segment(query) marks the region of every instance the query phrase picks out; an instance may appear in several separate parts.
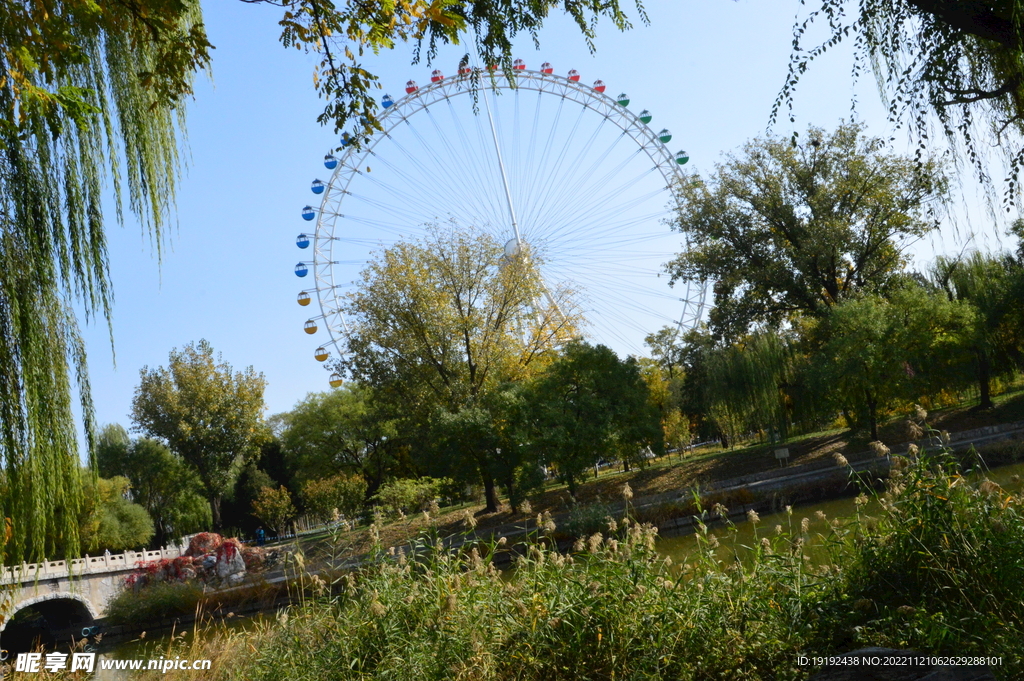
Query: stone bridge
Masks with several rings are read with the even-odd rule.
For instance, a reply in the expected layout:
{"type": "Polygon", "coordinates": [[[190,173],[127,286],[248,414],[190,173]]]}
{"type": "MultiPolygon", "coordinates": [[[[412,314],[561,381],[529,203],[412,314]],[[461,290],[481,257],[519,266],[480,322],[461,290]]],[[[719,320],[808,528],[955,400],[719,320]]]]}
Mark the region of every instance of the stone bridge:
{"type": "Polygon", "coordinates": [[[86,557],[69,561],[60,560],[6,567],[0,574],[0,647],[9,651],[24,646],[22,639],[42,638],[43,642],[83,636],[83,631],[105,616],[108,602],[120,589],[126,576],[140,563],[167,558],[176,558],[184,552],[180,546],[174,546],[152,551],[126,551],[122,553],[86,557]],[[13,625],[7,633],[8,624],[13,625]]]}

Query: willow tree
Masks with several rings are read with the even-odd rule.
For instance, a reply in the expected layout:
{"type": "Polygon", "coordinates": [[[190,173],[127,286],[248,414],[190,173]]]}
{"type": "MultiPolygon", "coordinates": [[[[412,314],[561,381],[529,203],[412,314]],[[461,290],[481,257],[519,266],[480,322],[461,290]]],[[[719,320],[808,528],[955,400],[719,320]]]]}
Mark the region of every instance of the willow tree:
{"type": "Polygon", "coordinates": [[[1008,181],[1004,203],[1016,200],[1017,176],[1024,162],[1024,147],[1021,143],[1024,119],[1024,5],[1021,0],[821,0],[795,27],[789,75],[774,107],[772,120],[785,108],[792,112],[794,91],[813,61],[842,43],[852,42],[855,54],[854,77],[866,70],[874,73],[892,122],[908,127],[919,138],[921,151],[930,143],[932,125],[937,123],[953,149],[953,158],[967,160],[987,184],[990,149],[997,148],[1008,165],[1008,181]]]}
{"type": "Polygon", "coordinates": [[[201,26],[197,0],[97,3],[90,0],[14,0],[0,4],[0,464],[2,471],[0,510],[8,529],[0,534],[0,553],[5,562],[40,559],[61,548],[72,553],[78,543],[77,512],[82,497],[73,402],[77,391],[87,434],[93,425],[84,347],[79,334],[77,309],[88,318],[109,318],[111,298],[101,190],[108,179],[116,196],[115,213],[120,221],[126,204],[159,243],[159,234],[174,197],[182,98],[191,93],[192,74],[207,63],[209,46],[201,26]]]}
{"type": "Polygon", "coordinates": [[[709,414],[720,430],[734,443],[742,431],[751,429],[775,431],[777,437],[785,438],[792,418],[791,403],[787,390],[794,383],[795,363],[794,350],[788,338],[777,333],[763,332],[752,335],[733,345],[716,348],[708,357],[708,380],[706,386],[709,414]]]}

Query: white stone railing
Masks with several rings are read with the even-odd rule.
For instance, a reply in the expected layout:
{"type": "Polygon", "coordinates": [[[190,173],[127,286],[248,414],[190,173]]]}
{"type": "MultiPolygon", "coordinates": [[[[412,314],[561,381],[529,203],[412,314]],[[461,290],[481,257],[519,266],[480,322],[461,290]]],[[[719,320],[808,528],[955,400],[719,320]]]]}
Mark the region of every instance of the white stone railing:
{"type": "Polygon", "coordinates": [[[0,575],[0,584],[24,583],[44,579],[62,578],[72,576],[76,577],[110,572],[127,571],[133,569],[140,563],[163,559],[171,559],[182,555],[183,551],[178,545],[150,551],[128,551],[118,554],[106,554],[98,556],[88,556],[70,561],[59,560],[5,567],[0,575]]]}

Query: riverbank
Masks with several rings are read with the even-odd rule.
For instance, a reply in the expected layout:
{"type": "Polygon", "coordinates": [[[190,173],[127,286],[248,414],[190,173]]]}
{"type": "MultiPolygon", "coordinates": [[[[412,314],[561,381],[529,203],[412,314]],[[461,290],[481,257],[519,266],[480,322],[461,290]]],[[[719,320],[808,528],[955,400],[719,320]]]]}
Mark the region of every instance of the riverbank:
{"type": "MultiPolygon", "coordinates": [[[[440,526],[434,526],[432,534],[448,552],[481,545],[499,546],[489,560],[501,570],[530,552],[531,538],[545,532],[549,543],[563,553],[571,552],[576,539],[607,531],[609,520],[627,515],[636,522],[651,524],[660,538],[676,537],[696,533],[708,524],[740,522],[752,513],[765,514],[818,502],[852,496],[862,492],[864,483],[880,489],[889,472],[892,459],[867,451],[857,460],[840,465],[833,459],[827,467],[817,466],[788,467],[756,477],[726,480],[718,487],[705,490],[692,490],[641,499],[618,500],[595,504],[555,515],[540,516],[474,533],[464,526],[457,534],[441,534],[440,526]],[[716,506],[720,512],[714,516],[706,513],[716,506]]],[[[198,617],[211,622],[244,614],[275,611],[312,595],[307,574],[300,579],[298,573],[321,573],[327,584],[364,565],[372,556],[372,551],[355,554],[339,533],[336,544],[323,541],[306,546],[311,556],[289,575],[283,570],[258,578],[258,582],[211,593],[205,599],[155,598],[173,603],[174,614],[147,615],[147,604],[141,604],[128,623],[103,628],[108,640],[127,640],[146,632],[150,635],[191,626],[198,617]]],[[[975,443],[981,445],[981,460],[1005,464],[1024,460],[1023,428],[1005,427],[961,434],[953,445],[959,445],[958,455],[964,459],[975,443]]],[[[425,548],[422,542],[404,541],[388,551],[410,555],[425,548]]]]}
{"type": "MultiPolygon", "coordinates": [[[[491,547],[480,545],[455,553],[425,545],[416,557],[378,545],[371,562],[278,617],[274,622],[243,634],[212,634],[170,651],[185,657],[214,660],[202,679],[292,680],[379,679],[437,680],[588,679],[804,679],[814,670],[797,662],[801,655],[822,656],[870,646],[917,650],[927,654],[998,657],[997,679],[1024,677],[1018,642],[1024,638],[1024,558],[1017,549],[1024,541],[1023,499],[989,481],[967,482],[952,457],[936,452],[915,463],[899,463],[871,518],[862,515],[869,499],[856,500],[854,518],[821,522],[823,555],[816,563],[805,551],[812,531],[796,512],[770,528],[751,512],[752,541],[740,542],[727,519],[717,537],[698,522],[694,549],[680,565],[655,553],[653,530],[620,517],[602,531],[575,542],[568,555],[553,550],[551,536],[531,535],[511,581],[495,570],[491,547]],[[727,541],[738,560],[718,554],[727,541]]],[[[188,672],[170,672],[168,679],[194,679],[188,672]]]]}

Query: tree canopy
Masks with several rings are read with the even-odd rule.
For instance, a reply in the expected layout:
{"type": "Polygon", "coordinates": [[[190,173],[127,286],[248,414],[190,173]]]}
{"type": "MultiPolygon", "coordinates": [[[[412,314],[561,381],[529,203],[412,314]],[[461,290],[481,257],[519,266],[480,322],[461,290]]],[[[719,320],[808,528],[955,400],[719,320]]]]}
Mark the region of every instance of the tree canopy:
{"type": "Polygon", "coordinates": [[[115,424],[109,424],[100,430],[94,449],[97,468],[100,475],[109,478],[120,476],[129,480],[131,499],[144,508],[152,519],[155,532],[153,540],[156,545],[165,545],[171,540],[209,527],[211,520],[210,508],[203,496],[197,475],[162,442],[148,438],[131,439],[123,427],[115,424]]]}
{"type": "MultiPolygon", "coordinates": [[[[566,291],[547,291],[538,271],[538,259],[527,251],[508,258],[495,238],[479,230],[448,225],[432,227],[422,241],[398,243],[377,255],[362,273],[362,280],[345,305],[351,329],[344,366],[358,382],[373,385],[378,397],[402,415],[406,428],[427,429],[439,411],[454,415],[466,408],[481,407],[486,393],[505,382],[519,380],[541,366],[553,350],[575,334],[579,316],[566,291]]],[[[489,447],[476,448],[476,460],[492,511],[497,505],[487,452],[489,447]]]]}
{"type": "MultiPolygon", "coordinates": [[[[630,24],[618,0],[403,0],[388,3],[326,0],[242,0],[246,2],[274,4],[284,7],[281,41],[284,45],[316,53],[321,59],[313,75],[318,93],[329,103],[319,119],[321,123],[333,123],[336,131],[348,127],[355,141],[379,128],[376,116],[380,108],[373,91],[379,88],[378,77],[365,68],[364,58],[403,43],[414,44],[414,62],[425,60],[429,65],[440,45],[470,43],[462,63],[469,63],[470,53],[479,57],[483,64],[501,66],[508,75],[512,73],[511,45],[518,35],[526,33],[539,45],[539,30],[552,10],[560,10],[573,19],[592,52],[598,19],[608,18],[618,30],[628,29],[630,24]]],[[[641,3],[636,1],[636,12],[645,23],[647,19],[641,3]]]]}
{"type": "Polygon", "coordinates": [[[713,281],[715,307],[710,312],[710,324],[717,337],[734,339],[755,325],[775,327],[798,314],[818,316],[856,292],[882,290],[900,276],[906,261],[904,250],[908,244],[937,226],[947,182],[938,163],[928,160],[919,167],[913,160],[887,152],[884,141],[865,137],[860,126],[847,124],[830,134],[812,127],[806,140],[797,146],[778,138],[756,139],[746,144],[738,155],[727,157],[708,179],[690,173],[680,188],[680,209],[676,227],[687,235],[690,248],[668,264],[673,279],[713,281]]]}
{"type": "Polygon", "coordinates": [[[270,435],[262,419],[265,378],[251,367],[235,373],[231,366],[214,355],[213,347],[205,339],[170,352],[168,367],[142,368],[132,405],[132,416],[136,430],[162,440],[197,473],[211,508],[214,525],[218,530],[221,526],[220,503],[244,464],[259,452],[259,447],[270,435]]]}
{"type": "Polygon", "coordinates": [[[528,409],[530,448],[537,452],[537,460],[555,465],[559,476],[566,484],[573,497],[584,472],[604,458],[643,463],[647,447],[657,454],[664,453],[664,440],[658,410],[649,400],[649,391],[635,359],[620,360],[613,351],[603,345],[593,346],[584,343],[573,343],[541,374],[531,383],[525,401],[528,409]]]}

